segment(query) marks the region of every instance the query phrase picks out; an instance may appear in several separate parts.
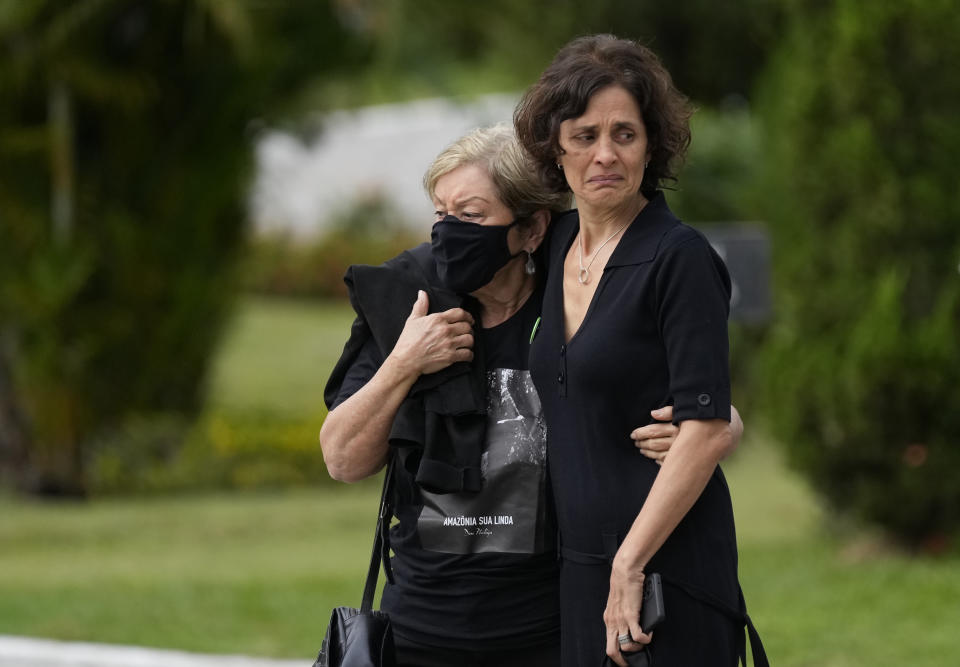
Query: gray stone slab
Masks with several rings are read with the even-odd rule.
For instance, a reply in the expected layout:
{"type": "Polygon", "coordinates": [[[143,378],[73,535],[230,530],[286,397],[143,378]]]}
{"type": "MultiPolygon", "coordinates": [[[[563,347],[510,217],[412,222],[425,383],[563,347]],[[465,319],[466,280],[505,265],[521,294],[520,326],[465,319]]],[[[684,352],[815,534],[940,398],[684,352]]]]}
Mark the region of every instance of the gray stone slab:
{"type": "Polygon", "coordinates": [[[277,660],[234,655],[211,655],[137,647],[16,637],[0,635],[0,667],[295,667],[308,667],[311,659],[297,660],[277,660]]]}

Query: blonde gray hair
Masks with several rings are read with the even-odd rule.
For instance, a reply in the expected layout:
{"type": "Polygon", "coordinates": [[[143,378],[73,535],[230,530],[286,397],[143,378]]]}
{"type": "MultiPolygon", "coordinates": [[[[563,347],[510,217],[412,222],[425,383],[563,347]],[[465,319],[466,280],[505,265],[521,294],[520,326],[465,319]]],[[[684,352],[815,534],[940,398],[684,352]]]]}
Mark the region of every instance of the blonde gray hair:
{"type": "Polygon", "coordinates": [[[428,195],[433,199],[437,182],[443,176],[462,166],[477,165],[485,169],[493,183],[499,198],[517,218],[526,218],[538,210],[546,209],[553,214],[570,208],[570,193],[551,192],[541,179],[534,161],[519,143],[511,126],[505,123],[492,126],[475,129],[454,142],[438,155],[424,176],[423,183],[428,195]]]}

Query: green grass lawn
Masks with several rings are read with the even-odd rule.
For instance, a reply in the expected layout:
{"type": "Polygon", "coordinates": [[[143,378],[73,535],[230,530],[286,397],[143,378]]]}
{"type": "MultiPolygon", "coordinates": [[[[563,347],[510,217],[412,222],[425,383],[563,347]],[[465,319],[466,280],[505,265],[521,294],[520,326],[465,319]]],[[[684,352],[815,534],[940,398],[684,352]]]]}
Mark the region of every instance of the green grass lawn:
{"type": "MultiPolygon", "coordinates": [[[[127,500],[100,500],[85,504],[43,504],[0,498],[0,633],[147,645],[210,652],[238,652],[313,660],[332,605],[358,603],[368,558],[379,488],[375,479],[358,485],[330,485],[272,493],[222,494],[127,500]]],[[[960,596],[960,555],[918,560],[883,546],[870,535],[828,524],[806,486],[784,469],[774,448],[760,439],[748,439],[725,467],[734,498],[741,557],[741,578],[748,604],[774,666],[832,667],[901,665],[938,666],[960,664],[960,643],[954,627],[960,596]]],[[[316,408],[329,367],[339,354],[351,318],[348,307],[251,300],[243,306],[215,368],[213,405],[223,409],[268,410],[298,416],[316,408]]]]}
{"type": "Polygon", "coordinates": [[[273,415],[300,418],[317,410],[323,403],[323,390],[329,373],[341,353],[348,336],[353,316],[353,310],[346,303],[320,303],[280,299],[248,298],[240,304],[224,340],[221,352],[214,361],[210,385],[210,408],[230,412],[265,412],[273,415]]]}
{"type": "Polygon", "coordinates": [[[157,646],[208,652],[231,652],[309,658],[318,650],[331,605],[358,603],[375,519],[378,497],[374,482],[328,490],[300,490],[264,495],[232,494],[164,499],[96,501],[88,505],[24,504],[4,500],[0,510],[0,633],[157,646]]]}

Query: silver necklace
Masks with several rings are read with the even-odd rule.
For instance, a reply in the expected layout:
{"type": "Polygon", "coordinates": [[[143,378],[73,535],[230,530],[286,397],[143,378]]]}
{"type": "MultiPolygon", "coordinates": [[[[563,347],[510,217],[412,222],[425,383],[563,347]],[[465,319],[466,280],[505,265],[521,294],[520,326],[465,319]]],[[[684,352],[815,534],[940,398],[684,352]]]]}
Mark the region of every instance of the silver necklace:
{"type": "Polygon", "coordinates": [[[604,246],[611,240],[623,231],[632,219],[628,221],[602,243],[599,246],[585,268],[583,264],[582,259],[583,252],[582,247],[582,232],[578,234],[578,263],[579,267],[578,280],[579,284],[584,285],[589,284],[589,269],[595,259],[604,246]]]}

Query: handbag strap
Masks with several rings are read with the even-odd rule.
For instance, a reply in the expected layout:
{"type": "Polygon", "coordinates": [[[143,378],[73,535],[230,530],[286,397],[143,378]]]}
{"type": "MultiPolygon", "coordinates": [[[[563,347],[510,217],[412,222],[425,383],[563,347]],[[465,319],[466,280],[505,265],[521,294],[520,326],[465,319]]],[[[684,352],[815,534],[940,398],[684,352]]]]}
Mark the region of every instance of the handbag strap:
{"type": "MultiPolygon", "coordinates": [[[[741,588],[739,592],[739,601],[740,609],[735,609],[708,591],[674,579],[661,576],[664,582],[682,591],[692,598],[710,606],[746,628],[746,633],[749,639],[753,662],[756,667],[769,667],[769,662],[761,639],[752,621],[746,611],[745,601],[741,588]]],[[[738,662],[746,667],[747,663],[746,644],[745,637],[741,633],[738,644],[738,662]]]]}
{"type": "Polygon", "coordinates": [[[393,514],[392,499],[392,488],[395,459],[393,453],[389,452],[384,479],[372,552],[361,603],[361,612],[369,612],[372,608],[378,580],[380,566],[382,561],[386,564],[388,558],[387,549],[386,532],[393,514]]]}

